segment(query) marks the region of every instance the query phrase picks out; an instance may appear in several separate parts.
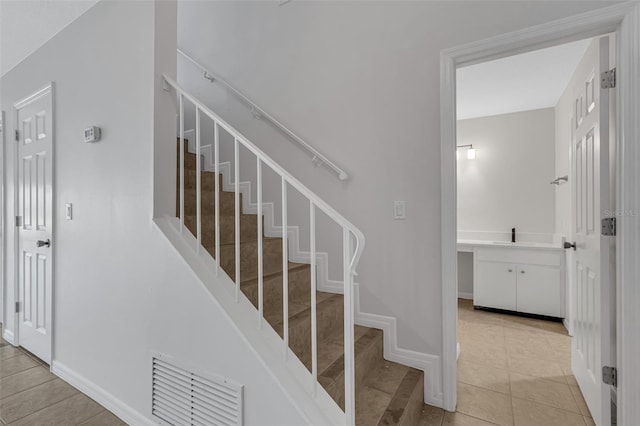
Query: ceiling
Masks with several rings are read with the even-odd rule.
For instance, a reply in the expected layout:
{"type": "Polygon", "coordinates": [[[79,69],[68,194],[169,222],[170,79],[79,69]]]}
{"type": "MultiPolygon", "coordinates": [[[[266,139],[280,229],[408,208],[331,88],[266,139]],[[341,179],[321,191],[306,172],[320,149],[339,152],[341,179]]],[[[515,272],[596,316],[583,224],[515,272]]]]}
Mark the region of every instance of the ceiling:
{"type": "Polygon", "coordinates": [[[583,40],[530,52],[458,69],[457,76],[457,119],[464,119],[546,108],[555,106],[568,84],[591,40],[583,40]]]}
{"type": "Polygon", "coordinates": [[[61,30],[85,12],[97,2],[97,0],[0,0],[0,75],[3,75],[45,43],[61,30]]]}

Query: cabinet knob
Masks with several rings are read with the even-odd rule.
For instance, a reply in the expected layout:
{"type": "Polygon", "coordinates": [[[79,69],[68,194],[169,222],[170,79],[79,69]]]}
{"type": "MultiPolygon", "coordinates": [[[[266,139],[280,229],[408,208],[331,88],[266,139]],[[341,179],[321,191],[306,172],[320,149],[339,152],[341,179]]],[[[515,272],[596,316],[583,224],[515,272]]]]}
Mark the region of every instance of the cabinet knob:
{"type": "Polygon", "coordinates": [[[511,269],[509,269],[508,272],[513,272],[513,270],[511,269]]]}
{"type": "Polygon", "coordinates": [[[521,274],[525,274],[525,271],[523,270],[521,270],[521,274]]]}

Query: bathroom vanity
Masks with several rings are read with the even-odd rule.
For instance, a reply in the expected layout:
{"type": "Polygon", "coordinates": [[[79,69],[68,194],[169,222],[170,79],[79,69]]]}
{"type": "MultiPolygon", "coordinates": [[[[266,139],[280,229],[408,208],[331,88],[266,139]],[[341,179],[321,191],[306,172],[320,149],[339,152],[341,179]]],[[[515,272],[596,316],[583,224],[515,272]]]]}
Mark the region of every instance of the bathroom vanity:
{"type": "Polygon", "coordinates": [[[473,306],[491,308],[561,318],[565,317],[565,258],[564,251],[559,245],[539,243],[503,243],[487,241],[458,240],[458,251],[473,252],[473,306]]]}

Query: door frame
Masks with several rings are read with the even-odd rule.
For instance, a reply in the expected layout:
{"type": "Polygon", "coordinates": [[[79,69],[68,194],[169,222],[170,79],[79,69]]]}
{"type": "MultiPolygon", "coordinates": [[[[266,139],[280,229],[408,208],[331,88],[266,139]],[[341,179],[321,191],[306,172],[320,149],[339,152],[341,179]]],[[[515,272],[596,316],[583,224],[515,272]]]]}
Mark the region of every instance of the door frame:
{"type": "Polygon", "coordinates": [[[610,33],[616,33],[618,79],[616,98],[617,117],[616,121],[617,167],[616,173],[617,247],[616,273],[617,277],[616,287],[617,367],[624,374],[618,374],[618,424],[630,424],[640,418],[640,407],[633,399],[640,391],[640,343],[634,334],[640,325],[640,314],[633,309],[640,304],[640,290],[636,284],[640,279],[640,269],[636,259],[640,258],[640,225],[637,218],[640,214],[640,189],[637,184],[640,178],[637,166],[640,162],[640,125],[636,122],[640,112],[640,2],[629,2],[596,10],[518,31],[441,51],[440,96],[441,124],[441,228],[443,332],[442,336],[442,361],[443,405],[446,410],[455,411],[457,399],[456,373],[457,363],[457,187],[455,146],[456,142],[456,69],[462,67],[582,39],[595,37],[610,33]]]}
{"type": "MultiPolygon", "coordinates": [[[[50,350],[50,365],[53,365],[54,353],[53,337],[54,333],[55,265],[55,244],[56,238],[55,229],[56,215],[55,164],[56,119],[55,108],[55,96],[54,85],[51,81],[45,86],[13,104],[14,131],[19,129],[19,121],[18,110],[24,107],[36,99],[49,94],[49,107],[51,112],[52,132],[51,151],[52,177],[51,183],[52,187],[52,227],[51,238],[53,243],[50,249],[51,265],[51,275],[50,279],[51,291],[50,303],[47,310],[49,318],[50,330],[47,336],[50,350]]],[[[14,258],[14,274],[16,278],[13,284],[13,310],[14,314],[13,335],[13,345],[20,346],[20,331],[19,314],[15,309],[15,303],[19,298],[19,286],[20,276],[19,265],[20,235],[16,226],[14,234],[13,248],[14,258]]],[[[14,177],[13,175],[14,188],[13,213],[12,217],[17,217],[19,210],[19,198],[18,194],[20,149],[17,143],[14,149],[13,161],[14,177]]]]}
{"type": "Polygon", "coordinates": [[[6,245],[5,212],[4,208],[5,204],[5,192],[4,188],[6,164],[4,162],[6,146],[6,134],[7,124],[4,110],[0,110],[0,167],[2,167],[0,174],[0,254],[0,321],[5,327],[6,297],[5,287],[6,265],[5,259],[6,245]]]}

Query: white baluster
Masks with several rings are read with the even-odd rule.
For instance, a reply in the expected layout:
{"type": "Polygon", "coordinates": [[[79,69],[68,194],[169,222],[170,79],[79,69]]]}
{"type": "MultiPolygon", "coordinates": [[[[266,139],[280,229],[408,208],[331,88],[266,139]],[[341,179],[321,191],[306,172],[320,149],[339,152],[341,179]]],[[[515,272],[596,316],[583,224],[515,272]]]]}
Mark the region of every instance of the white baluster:
{"type": "Polygon", "coordinates": [[[215,250],[216,270],[216,274],[219,274],[220,268],[220,206],[219,197],[220,191],[219,158],[219,127],[217,121],[214,120],[214,159],[215,163],[214,167],[215,177],[214,189],[215,203],[215,250]]]}
{"type": "Polygon", "coordinates": [[[287,231],[288,227],[287,220],[287,183],[283,175],[282,180],[282,252],[283,284],[283,333],[284,339],[285,359],[288,359],[289,345],[289,338],[288,295],[288,244],[287,231]]]}
{"type": "Polygon", "coordinates": [[[236,302],[239,302],[240,280],[240,192],[239,169],[239,143],[237,138],[234,138],[234,160],[235,196],[235,283],[236,281],[235,296],[236,302]]]}
{"type": "Polygon", "coordinates": [[[262,329],[264,311],[263,276],[263,234],[262,201],[262,163],[259,157],[257,157],[257,225],[258,233],[257,237],[258,243],[258,292],[259,328],[262,329]]]}
{"type": "Polygon", "coordinates": [[[354,342],[354,322],[353,291],[351,267],[351,263],[352,255],[350,231],[345,226],[343,229],[343,254],[344,306],[344,366],[345,388],[345,403],[346,425],[355,425],[355,370],[354,363],[355,359],[354,342]]]}
{"type": "Polygon", "coordinates": [[[310,249],[311,297],[311,341],[313,388],[313,394],[315,397],[317,390],[318,371],[317,362],[317,311],[316,313],[317,306],[316,293],[317,289],[316,274],[316,235],[315,206],[311,199],[309,203],[310,213],[310,249]]]}
{"type": "Polygon", "coordinates": [[[180,224],[180,232],[183,232],[185,217],[184,199],[185,185],[185,171],[184,166],[185,156],[184,133],[184,99],[182,93],[179,96],[179,119],[180,143],[179,147],[180,181],[179,206],[180,224]]]}
{"type": "Polygon", "coordinates": [[[196,133],[195,131],[196,145],[196,207],[197,233],[197,253],[201,251],[202,240],[201,225],[201,185],[201,159],[200,136],[200,109],[196,105],[196,133]]]}

